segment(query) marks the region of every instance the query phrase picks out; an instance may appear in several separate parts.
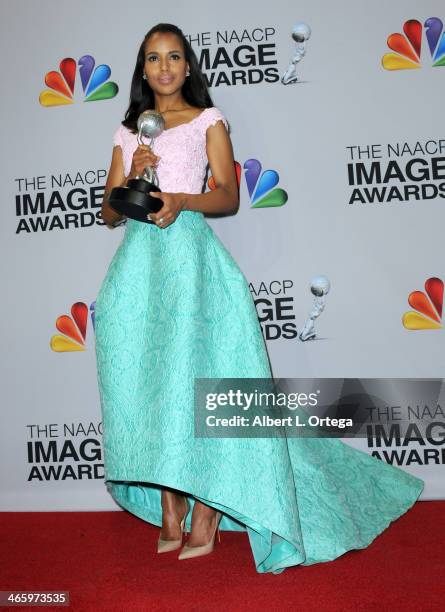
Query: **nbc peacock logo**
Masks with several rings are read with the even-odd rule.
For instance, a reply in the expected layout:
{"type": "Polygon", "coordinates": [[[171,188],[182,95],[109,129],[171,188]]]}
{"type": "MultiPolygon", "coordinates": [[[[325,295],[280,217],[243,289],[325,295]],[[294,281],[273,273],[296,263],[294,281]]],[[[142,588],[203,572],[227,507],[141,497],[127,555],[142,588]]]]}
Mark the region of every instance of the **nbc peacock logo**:
{"type": "Polygon", "coordinates": [[[78,72],[81,83],[83,100],[87,102],[105,100],[115,97],[118,92],[117,84],[108,80],[111,74],[111,68],[105,64],[95,66],[95,59],[90,55],[84,55],[77,62],[72,58],[63,58],[59,65],[60,71],[50,71],[45,76],[45,83],[50,89],[43,90],[40,94],[39,101],[42,106],[49,107],[71,104],[75,101],[74,96],[76,77],[78,72]]]}
{"type": "Polygon", "coordinates": [[[386,53],[382,58],[382,66],[387,70],[399,70],[421,68],[421,60],[422,34],[424,28],[433,67],[445,66],[445,34],[442,20],[436,17],[430,17],[424,22],[423,27],[421,22],[415,19],[407,20],[403,25],[403,30],[404,34],[398,33],[389,34],[387,41],[387,46],[394,52],[386,53]]]}
{"type": "Polygon", "coordinates": [[[282,206],[287,202],[288,198],[287,192],[280,188],[275,187],[279,182],[279,174],[274,170],[266,170],[262,173],[262,164],[256,159],[249,159],[244,163],[245,177],[247,186],[252,205],[252,208],[277,207],[282,206]]]}
{"type": "Polygon", "coordinates": [[[405,312],[402,319],[403,325],[407,330],[417,330],[438,329],[442,328],[442,313],[444,293],[444,283],[440,278],[432,277],[427,279],[424,286],[425,292],[417,290],[409,294],[408,299],[408,303],[415,311],[405,312]]]}
{"type": "MultiPolygon", "coordinates": [[[[279,174],[274,170],[266,170],[262,173],[262,164],[256,159],[248,159],[244,164],[245,177],[250,199],[252,204],[251,208],[256,208],[275,207],[284,205],[288,201],[288,196],[287,192],[280,188],[275,188],[279,181],[279,174]]],[[[236,160],[235,165],[238,187],[240,186],[241,178],[241,165],[236,160]]],[[[216,186],[213,176],[208,179],[208,185],[211,190],[215,190],[216,186]]]]}
{"type": "MultiPolygon", "coordinates": [[[[71,317],[65,314],[60,316],[56,319],[56,328],[61,334],[52,335],[50,342],[51,349],[56,352],[65,352],[86,351],[86,335],[88,320],[88,306],[83,302],[75,302],[71,308],[71,317]]],[[[91,321],[94,329],[95,323],[95,300],[90,306],[91,321]]]]}

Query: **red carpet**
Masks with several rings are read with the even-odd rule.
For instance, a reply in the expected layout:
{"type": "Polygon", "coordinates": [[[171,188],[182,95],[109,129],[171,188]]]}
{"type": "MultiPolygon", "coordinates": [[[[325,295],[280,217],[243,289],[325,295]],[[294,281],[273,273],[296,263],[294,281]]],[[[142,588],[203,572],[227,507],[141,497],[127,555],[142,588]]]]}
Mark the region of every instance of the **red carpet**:
{"type": "Polygon", "coordinates": [[[293,567],[278,575],[256,573],[246,533],[223,532],[212,554],[198,559],[177,561],[177,551],[157,556],[156,547],[158,529],[126,512],[49,513],[1,513],[1,545],[0,590],[65,590],[70,592],[71,607],[49,607],[54,610],[159,611],[280,611],[323,612],[327,611],[402,612],[418,610],[432,612],[444,610],[445,592],[445,501],[418,503],[364,550],[349,552],[335,561],[307,567],[293,567]]]}

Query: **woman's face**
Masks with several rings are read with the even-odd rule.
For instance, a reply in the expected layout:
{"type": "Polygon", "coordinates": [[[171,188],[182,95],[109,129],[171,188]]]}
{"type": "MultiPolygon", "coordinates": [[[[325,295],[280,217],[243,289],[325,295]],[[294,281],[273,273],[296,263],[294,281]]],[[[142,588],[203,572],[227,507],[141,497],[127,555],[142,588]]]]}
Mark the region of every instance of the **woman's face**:
{"type": "Polygon", "coordinates": [[[148,82],[153,91],[163,95],[169,95],[181,88],[185,80],[189,66],[185,59],[184,51],[181,40],[174,33],[161,33],[157,32],[150,37],[145,45],[145,58],[144,71],[148,82]]]}

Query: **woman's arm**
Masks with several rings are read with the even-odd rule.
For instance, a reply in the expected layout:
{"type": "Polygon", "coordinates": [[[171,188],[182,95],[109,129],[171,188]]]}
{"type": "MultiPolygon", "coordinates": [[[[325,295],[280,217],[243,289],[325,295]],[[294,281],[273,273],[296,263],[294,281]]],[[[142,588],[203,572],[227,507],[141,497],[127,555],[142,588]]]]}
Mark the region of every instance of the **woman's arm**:
{"type": "Polygon", "coordinates": [[[122,150],[120,146],[114,146],[112,155],[112,159],[106,183],[105,188],[101,211],[102,218],[106,225],[111,226],[118,221],[122,220],[124,216],[115,211],[109,204],[108,199],[112,189],[116,187],[126,186],[127,181],[129,178],[124,176],[124,170],[122,154],[122,150]]]}
{"type": "Polygon", "coordinates": [[[228,133],[221,120],[207,129],[206,142],[207,156],[209,161],[210,169],[216,185],[216,189],[204,194],[183,194],[184,204],[183,210],[190,210],[208,213],[218,213],[222,212],[233,213],[237,211],[239,204],[239,193],[235,170],[232,144],[228,133]]]}
{"type": "Polygon", "coordinates": [[[166,227],[174,222],[181,210],[187,210],[208,213],[233,213],[237,211],[239,206],[239,191],[236,176],[232,145],[229,135],[222,121],[218,121],[215,125],[208,128],[206,134],[206,148],[211,172],[215,182],[216,189],[203,194],[169,193],[149,192],[152,196],[163,200],[163,208],[156,213],[150,213],[150,218],[157,223],[161,218],[165,220],[161,227],[166,227]]]}

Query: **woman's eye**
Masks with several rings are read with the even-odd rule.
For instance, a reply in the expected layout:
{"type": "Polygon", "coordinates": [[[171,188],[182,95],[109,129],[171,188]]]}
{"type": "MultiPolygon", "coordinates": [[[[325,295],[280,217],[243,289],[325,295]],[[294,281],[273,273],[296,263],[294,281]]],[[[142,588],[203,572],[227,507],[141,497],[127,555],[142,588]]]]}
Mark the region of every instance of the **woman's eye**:
{"type": "MultiPolygon", "coordinates": [[[[147,56],[147,61],[150,62],[157,61],[158,59],[158,57],[153,55],[151,56],[147,56]]],[[[173,54],[169,57],[172,59],[176,61],[180,59],[182,57],[178,54],[173,54]]]]}

